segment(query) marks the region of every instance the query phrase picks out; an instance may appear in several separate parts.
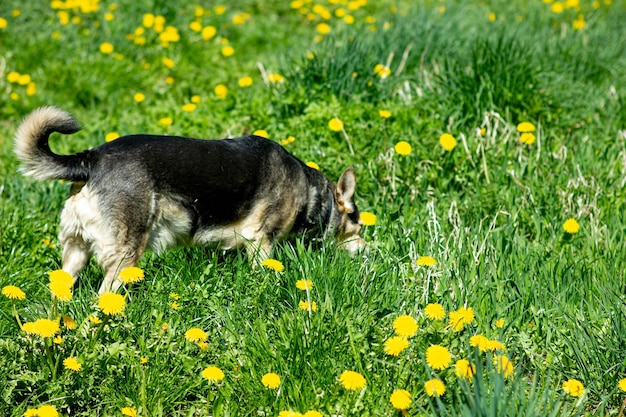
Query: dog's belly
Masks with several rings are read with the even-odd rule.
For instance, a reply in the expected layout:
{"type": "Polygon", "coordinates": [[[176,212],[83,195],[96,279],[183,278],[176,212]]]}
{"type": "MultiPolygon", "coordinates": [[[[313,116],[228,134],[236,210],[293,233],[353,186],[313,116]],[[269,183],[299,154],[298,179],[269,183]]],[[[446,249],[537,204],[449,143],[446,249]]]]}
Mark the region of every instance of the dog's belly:
{"type": "Polygon", "coordinates": [[[232,223],[224,225],[206,225],[202,228],[194,231],[192,237],[192,231],[194,223],[191,212],[175,201],[163,198],[159,204],[156,217],[150,229],[148,237],[148,247],[159,254],[170,247],[194,245],[199,244],[216,246],[222,249],[232,249],[241,247],[250,242],[258,242],[261,238],[261,231],[265,210],[261,204],[254,207],[247,216],[232,223]]]}

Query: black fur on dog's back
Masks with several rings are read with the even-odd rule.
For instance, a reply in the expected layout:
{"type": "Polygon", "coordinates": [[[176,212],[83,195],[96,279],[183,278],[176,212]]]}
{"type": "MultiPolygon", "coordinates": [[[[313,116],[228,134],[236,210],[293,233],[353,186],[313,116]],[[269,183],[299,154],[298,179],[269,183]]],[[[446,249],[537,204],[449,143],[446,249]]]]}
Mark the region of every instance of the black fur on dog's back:
{"type": "MultiPolygon", "coordinates": [[[[228,224],[247,215],[252,206],[261,196],[270,201],[282,201],[279,195],[285,187],[307,189],[311,182],[326,189],[332,184],[319,172],[305,165],[274,142],[258,136],[249,136],[233,139],[208,140],[169,136],[143,135],[132,135],[122,137],[93,149],[83,156],[91,161],[90,182],[117,189],[127,189],[129,193],[133,187],[127,183],[120,183],[132,177],[135,183],[149,182],[151,188],[165,194],[175,194],[197,222],[193,229],[201,229],[210,225],[228,224]],[[136,178],[137,173],[146,173],[148,178],[136,178]],[[98,162],[105,157],[103,163],[98,162]]],[[[309,221],[315,222],[305,216],[301,219],[302,227],[309,221]]],[[[301,207],[292,207],[293,211],[301,207]]]]}

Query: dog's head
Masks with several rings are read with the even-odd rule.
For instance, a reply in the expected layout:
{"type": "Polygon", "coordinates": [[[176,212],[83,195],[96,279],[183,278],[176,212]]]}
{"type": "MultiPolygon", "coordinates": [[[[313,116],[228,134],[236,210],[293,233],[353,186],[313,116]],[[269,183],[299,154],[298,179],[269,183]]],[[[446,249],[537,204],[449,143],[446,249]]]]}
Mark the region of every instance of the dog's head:
{"type": "Polygon", "coordinates": [[[360,217],[359,212],[354,201],[354,197],[356,186],[356,179],[353,167],[349,167],[343,172],[338,181],[335,189],[334,196],[338,215],[335,224],[335,234],[337,242],[342,248],[353,254],[365,248],[366,244],[360,233],[363,223],[360,217]]]}

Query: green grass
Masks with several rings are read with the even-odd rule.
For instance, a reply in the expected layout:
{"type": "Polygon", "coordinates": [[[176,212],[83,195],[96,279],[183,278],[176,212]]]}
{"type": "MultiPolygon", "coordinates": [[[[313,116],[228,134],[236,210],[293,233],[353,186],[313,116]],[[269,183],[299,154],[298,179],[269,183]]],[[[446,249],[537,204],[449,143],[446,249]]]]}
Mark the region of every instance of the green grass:
{"type": "Polygon", "coordinates": [[[356,22],[347,25],[334,11],[348,6],[319,1],[331,13],[329,34],[317,40],[316,25],[324,20],[304,1],[312,20],[286,2],[243,1],[218,15],[208,2],[201,5],[210,12],[197,19],[195,2],[137,1],[102,2],[96,12],[67,11],[81,21],[63,25],[49,3],[4,0],[0,8],[0,92],[0,287],[17,284],[27,295],[22,302],[0,296],[0,415],[19,416],[44,404],[53,404],[62,415],[121,415],[122,407],[134,407],[140,416],[278,416],[281,411],[318,411],[324,415],[399,415],[388,399],[395,389],[406,389],[413,396],[409,416],[533,416],[624,415],[625,394],[617,385],[626,375],[626,49],[626,6],[623,1],[580,1],[580,9],[554,13],[546,2],[372,1],[350,13],[356,22]],[[355,166],[358,181],[357,200],[360,210],[376,213],[377,223],[364,229],[370,252],[351,258],[331,244],[313,245],[299,239],[279,245],[272,256],[285,264],[284,273],[251,267],[244,253],[182,247],[141,259],[145,280],[120,291],[127,297],[123,316],[105,317],[97,308],[97,291],[104,274],[93,260],[83,272],[68,303],[52,302],[46,275],[62,265],[57,233],[59,212],[70,187],[63,183],[36,183],[19,175],[11,141],[21,118],[39,105],[55,105],[74,113],[86,128],[72,137],[53,137],[51,147],[63,154],[102,144],[107,133],[163,133],[216,139],[265,129],[276,142],[294,136],[286,148],[304,161],[314,161],[335,181],[346,166],[355,166]],[[22,323],[63,314],[76,320],[76,330],[62,329],[62,344],[22,332],[15,315],[22,323]],[[153,29],[146,29],[144,46],[126,37],[141,26],[144,13],[161,14],[181,38],[164,48],[153,29]],[[419,322],[418,333],[398,357],[385,354],[384,343],[394,334],[393,321],[405,313],[419,322]],[[425,305],[440,302],[448,313],[471,306],[476,319],[458,332],[423,315],[425,305]],[[424,355],[432,343],[447,347],[453,362],[444,370],[431,370],[424,355]],[[477,333],[506,344],[506,352],[480,352],[468,342],[477,333]],[[346,369],[362,373],[368,382],[364,390],[347,391],[338,379],[346,369]],[[455,376],[454,362],[464,357],[477,366],[471,383],[455,376]],[[537,127],[535,144],[522,144],[515,126],[526,120],[537,127]],[[206,42],[188,26],[196,19],[217,29],[216,37],[206,42]],[[423,384],[434,376],[444,382],[447,391],[440,397],[428,397],[423,384]],[[577,399],[564,393],[562,383],[573,378],[584,383],[584,395],[577,399]],[[225,380],[213,384],[203,379],[200,372],[212,364],[224,370],[225,380]],[[204,351],[183,336],[193,326],[208,333],[204,351]],[[505,354],[513,363],[513,373],[505,379],[494,364],[494,355],[505,354]],[[27,86],[8,80],[11,72],[30,75],[37,92],[28,96],[27,86]],[[281,375],[281,386],[273,391],[262,386],[261,377],[269,371],[281,375]],[[437,142],[442,133],[452,133],[458,145],[449,153],[437,142]],[[576,218],[581,230],[572,236],[562,229],[566,218],[576,218]],[[64,368],[61,361],[72,355],[83,365],[78,373],[64,368]],[[413,151],[405,157],[393,152],[396,142],[409,141],[413,151]],[[345,134],[327,128],[334,116],[344,121],[345,134]],[[315,282],[309,294],[295,288],[302,277],[315,282]],[[219,52],[225,37],[236,53],[227,59],[219,52]],[[438,262],[434,267],[418,266],[415,261],[426,254],[438,262]],[[250,16],[243,25],[234,25],[231,18],[244,11],[250,16]],[[193,112],[181,110],[196,95],[202,98],[193,112]],[[310,314],[298,306],[309,298],[318,308],[310,314]],[[391,70],[384,80],[373,71],[380,64],[391,70]],[[223,100],[213,90],[220,83],[229,88],[223,100]],[[102,42],[114,44],[114,54],[100,53],[102,42]],[[263,79],[273,72],[285,79],[274,84],[263,79]],[[251,87],[237,86],[243,75],[254,79],[251,87]],[[581,31],[571,26],[581,15],[587,24],[581,31]],[[136,104],[133,94],[144,93],[146,100],[136,104]],[[162,58],[172,59],[176,65],[168,69],[162,58]],[[105,323],[92,324],[90,316],[100,317],[105,323]],[[391,118],[381,118],[379,110],[389,110],[391,118]],[[171,126],[158,123],[171,116],[171,126]]]}

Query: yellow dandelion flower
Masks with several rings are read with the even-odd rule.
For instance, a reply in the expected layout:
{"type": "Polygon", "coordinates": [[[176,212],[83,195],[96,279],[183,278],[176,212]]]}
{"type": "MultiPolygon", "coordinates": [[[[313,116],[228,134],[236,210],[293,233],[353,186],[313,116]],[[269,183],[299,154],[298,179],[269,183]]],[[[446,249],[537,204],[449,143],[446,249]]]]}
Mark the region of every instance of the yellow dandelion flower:
{"type": "Polygon", "coordinates": [[[466,359],[458,359],[455,364],[455,373],[458,378],[466,379],[471,382],[474,374],[476,373],[476,369],[474,365],[470,364],[470,362],[466,359]]]}
{"type": "Polygon", "coordinates": [[[498,373],[502,374],[506,379],[513,374],[513,365],[509,358],[501,355],[494,356],[494,364],[498,373]]]}
{"type": "Polygon", "coordinates": [[[35,326],[34,322],[26,322],[22,324],[21,329],[27,334],[35,334],[35,326]]]}
{"type": "Polygon", "coordinates": [[[232,46],[228,45],[225,45],[221,50],[221,54],[225,57],[229,57],[235,54],[235,50],[232,46]]]}
{"type": "Polygon", "coordinates": [[[400,141],[394,145],[394,151],[400,155],[405,156],[409,155],[412,151],[412,147],[408,142],[404,141],[400,141]]]}
{"type": "Polygon", "coordinates": [[[255,130],[253,133],[253,135],[259,136],[264,138],[268,138],[269,136],[268,132],[265,130],[259,129],[261,130],[255,130]]]}
{"type": "Polygon", "coordinates": [[[520,142],[524,143],[522,144],[530,145],[534,144],[536,141],[536,137],[533,133],[525,132],[520,135],[520,142]]]}
{"type": "Polygon", "coordinates": [[[433,257],[429,256],[421,256],[416,260],[416,264],[419,266],[424,266],[428,267],[437,265],[437,262],[433,257]]]}
{"type": "Polygon", "coordinates": [[[195,32],[201,32],[202,30],[202,24],[198,21],[194,21],[189,24],[190,31],[191,30],[195,32]]]}
{"type": "Polygon", "coordinates": [[[387,67],[381,64],[377,64],[374,68],[374,73],[378,75],[381,79],[385,79],[386,78],[391,74],[391,70],[387,67]]]}
{"type": "Polygon", "coordinates": [[[7,285],[9,286],[4,286],[1,291],[4,296],[10,299],[17,300],[24,300],[26,296],[26,295],[19,287],[12,285],[7,285]]]}
{"type": "Polygon", "coordinates": [[[23,417],[37,417],[38,411],[38,409],[34,408],[29,408],[24,412],[23,417]]]}
{"type": "Polygon", "coordinates": [[[264,374],[261,380],[262,384],[267,388],[271,389],[275,389],[279,387],[280,385],[281,379],[279,375],[275,373],[272,372],[264,374]]]}
{"type": "Polygon", "coordinates": [[[110,54],[114,51],[114,47],[111,43],[107,42],[105,42],[100,45],[100,52],[104,54],[110,54]]]}
{"type": "Polygon", "coordinates": [[[339,132],[343,130],[344,126],[344,123],[339,119],[335,117],[328,122],[328,125],[329,129],[335,132],[339,132]]]}
{"type": "Polygon", "coordinates": [[[471,336],[469,340],[470,346],[478,348],[481,352],[484,352],[488,350],[489,339],[483,335],[481,334],[476,334],[478,335],[471,336]]]}
{"type": "Polygon", "coordinates": [[[105,135],[105,142],[110,142],[120,137],[120,134],[117,132],[110,132],[105,135]]]}
{"type": "Polygon", "coordinates": [[[391,117],[391,112],[387,110],[382,109],[380,110],[379,111],[379,116],[386,119],[391,117]]]}
{"type": "Polygon", "coordinates": [[[132,407],[124,407],[121,409],[121,413],[126,416],[131,417],[137,417],[138,414],[137,413],[136,409],[132,407]]]}
{"type": "Polygon", "coordinates": [[[11,83],[17,83],[17,82],[21,75],[17,72],[13,71],[7,74],[7,80],[11,83]]]}
{"type": "Polygon", "coordinates": [[[288,136],[287,138],[281,140],[281,144],[284,146],[294,142],[295,140],[296,139],[292,136],[288,136]]]}
{"type": "Polygon", "coordinates": [[[562,383],[562,387],[565,393],[571,396],[576,397],[581,397],[584,392],[584,387],[582,383],[578,380],[574,379],[570,379],[562,383]]]}
{"type": "Polygon", "coordinates": [[[62,320],[65,328],[69,330],[74,330],[77,328],[77,324],[76,323],[71,317],[67,316],[63,315],[65,316],[62,316],[62,320]]]}
{"type": "Polygon", "coordinates": [[[406,337],[402,336],[394,336],[387,339],[384,343],[384,352],[389,355],[393,356],[397,356],[409,346],[409,343],[406,337]]]}
{"type": "Polygon", "coordinates": [[[573,21],[572,25],[573,29],[578,31],[584,29],[586,26],[586,22],[583,16],[579,16],[576,20],[573,21]]]}
{"type": "Polygon", "coordinates": [[[577,233],[580,229],[580,226],[576,219],[573,218],[569,218],[564,222],[563,227],[564,231],[569,234],[573,234],[577,233]]]}
{"type": "Polygon", "coordinates": [[[393,323],[393,327],[395,332],[397,336],[411,337],[415,335],[418,329],[418,325],[416,321],[412,316],[408,315],[401,315],[395,319],[393,323]]]}
{"type": "Polygon", "coordinates": [[[201,374],[203,378],[210,382],[218,382],[224,379],[225,376],[223,371],[218,367],[214,366],[209,366],[203,370],[201,374]]]}
{"type": "Polygon", "coordinates": [[[49,288],[53,297],[58,300],[62,302],[66,302],[72,300],[72,294],[71,287],[69,287],[62,282],[55,281],[49,283],[49,288]]]}
{"type": "Polygon", "coordinates": [[[67,369],[77,372],[81,370],[82,366],[80,362],[74,357],[69,357],[63,360],[63,366],[67,369]]]}
{"type": "Polygon", "coordinates": [[[163,57],[162,60],[163,65],[168,68],[174,68],[175,64],[175,62],[171,59],[167,57],[163,57]]]}
{"type": "Polygon", "coordinates": [[[180,306],[178,302],[175,301],[167,304],[174,310],[179,310],[180,308],[180,306]]]}
{"type": "Polygon", "coordinates": [[[188,341],[193,342],[206,341],[208,337],[207,333],[201,329],[196,327],[194,327],[189,329],[185,332],[184,336],[188,341]]]}
{"type": "Polygon", "coordinates": [[[428,303],[424,309],[424,313],[427,318],[431,320],[443,320],[446,314],[445,310],[441,304],[437,303],[428,303]]]}
{"type": "Polygon", "coordinates": [[[442,370],[448,367],[451,361],[451,355],[448,349],[440,345],[431,345],[426,351],[426,361],[429,366],[433,369],[438,370],[442,370]]]}
{"type": "Polygon", "coordinates": [[[214,92],[219,99],[223,99],[227,96],[228,92],[228,88],[223,84],[219,84],[214,88],[214,92]]]}
{"type": "Polygon", "coordinates": [[[140,281],[144,279],[144,272],[141,268],[132,266],[134,267],[129,267],[122,269],[119,273],[119,279],[125,284],[135,283],[140,281]]]}
{"type": "Polygon", "coordinates": [[[180,299],[180,295],[177,293],[173,293],[173,292],[169,294],[170,298],[175,299],[173,300],[178,300],[180,299]]]}
{"type": "Polygon", "coordinates": [[[301,279],[296,282],[296,287],[302,291],[311,290],[314,284],[312,280],[306,279],[301,279]]]}
{"type": "Polygon", "coordinates": [[[93,325],[97,325],[102,323],[102,320],[96,316],[90,315],[88,318],[91,324],[92,323],[93,325]]]}
{"type": "Polygon", "coordinates": [[[528,122],[522,122],[517,125],[517,131],[521,133],[535,132],[536,128],[535,127],[532,123],[528,122]]]}
{"type": "Polygon", "coordinates": [[[226,6],[222,5],[217,5],[214,7],[214,11],[216,15],[221,15],[225,13],[226,11],[226,6]]]}
{"type": "Polygon", "coordinates": [[[58,322],[47,319],[39,319],[32,323],[32,333],[44,338],[52,337],[53,336],[60,331],[60,327],[58,322]]]}
{"type": "Polygon", "coordinates": [[[447,133],[445,133],[440,136],[439,141],[440,145],[447,151],[451,151],[456,147],[457,143],[456,139],[451,135],[447,133]]]}
{"type": "Polygon", "coordinates": [[[322,35],[324,35],[328,34],[331,30],[331,28],[327,23],[321,22],[316,27],[317,32],[322,35]]]}
{"type": "Polygon", "coordinates": [[[201,34],[203,40],[208,41],[215,37],[217,33],[217,29],[215,27],[211,26],[207,26],[202,29],[201,34]]]}
{"type": "Polygon", "coordinates": [[[133,97],[133,98],[136,103],[140,103],[144,101],[145,99],[145,95],[142,93],[135,93],[133,97]]]}
{"type": "Polygon", "coordinates": [[[428,396],[432,397],[437,395],[437,397],[441,396],[446,392],[446,388],[443,382],[439,379],[433,378],[433,379],[426,381],[424,385],[425,390],[428,396]]]}
{"type": "Polygon", "coordinates": [[[272,73],[267,75],[267,79],[269,83],[275,84],[280,83],[284,81],[284,77],[280,74],[276,73],[272,73]]]}
{"type": "Polygon", "coordinates": [[[501,318],[495,321],[495,327],[497,328],[501,328],[503,327],[505,323],[505,319],[501,318]]]}
{"type": "Polygon", "coordinates": [[[501,342],[497,340],[488,340],[486,345],[486,349],[490,351],[505,350],[507,350],[506,349],[505,345],[501,342]]]}
{"type": "Polygon", "coordinates": [[[58,345],[59,345],[63,343],[63,339],[62,337],[57,335],[53,339],[53,343],[57,344],[58,345]]]}
{"type": "Polygon", "coordinates": [[[98,307],[104,314],[109,315],[117,315],[123,312],[125,308],[126,303],[124,298],[122,295],[108,291],[99,296],[98,301],[98,307]]]}
{"type": "Polygon", "coordinates": [[[57,270],[49,272],[49,282],[51,283],[58,282],[64,285],[69,287],[73,286],[74,280],[72,276],[67,272],[63,270],[57,270]]]}
{"type": "Polygon", "coordinates": [[[307,166],[318,171],[320,170],[320,168],[318,164],[312,161],[309,161],[305,163],[307,166]]]}
{"type": "Polygon", "coordinates": [[[365,226],[372,226],[376,224],[377,218],[375,214],[370,212],[365,211],[360,213],[360,219],[365,226]]]}
{"type": "Polygon", "coordinates": [[[54,406],[53,405],[45,404],[47,405],[43,405],[38,408],[35,415],[39,417],[58,417],[58,412],[54,406]]]}
{"type": "Polygon", "coordinates": [[[356,391],[364,388],[366,384],[366,380],[364,376],[357,372],[353,371],[343,371],[339,378],[342,385],[345,389],[352,390],[356,391]]]}
{"type": "Polygon", "coordinates": [[[618,389],[624,392],[626,392],[626,378],[624,378],[618,381],[618,389]]]}
{"type": "Polygon", "coordinates": [[[26,85],[30,83],[31,81],[31,76],[27,74],[22,74],[24,75],[20,75],[16,82],[20,85],[26,85]]]}
{"type": "Polygon", "coordinates": [[[263,261],[262,260],[261,265],[267,267],[267,268],[277,272],[283,272],[284,270],[284,265],[279,261],[275,259],[267,259],[263,261]]]}
{"type": "Polygon", "coordinates": [[[389,399],[393,407],[399,410],[407,410],[410,406],[412,402],[411,394],[407,390],[401,389],[396,389],[391,395],[389,399]]]}
{"type": "Polygon", "coordinates": [[[164,127],[169,126],[173,124],[173,119],[170,117],[166,117],[159,119],[158,124],[164,127]]]}
{"type": "Polygon", "coordinates": [[[37,93],[36,84],[33,82],[29,82],[31,83],[28,83],[26,91],[27,96],[32,96],[37,93]]]}
{"type": "Polygon", "coordinates": [[[551,11],[556,14],[559,14],[563,12],[564,11],[564,7],[563,3],[559,2],[554,2],[551,6],[551,11]]]}
{"type": "MultiPolygon", "coordinates": [[[[302,417],[323,417],[323,415],[319,412],[315,410],[310,410],[303,414],[302,417]]],[[[298,416],[293,416],[296,417],[298,416]]]]}
{"type": "Polygon", "coordinates": [[[300,301],[299,304],[299,308],[303,310],[305,310],[309,312],[314,312],[318,310],[317,305],[315,301],[311,301],[310,303],[307,301],[300,301]]]}
{"type": "Polygon", "coordinates": [[[465,324],[463,320],[463,317],[461,313],[457,311],[452,311],[449,315],[449,325],[455,332],[459,332],[460,331],[464,328],[465,324]]]}
{"type": "Polygon", "coordinates": [[[147,28],[152,28],[155,22],[155,15],[151,13],[144,14],[142,21],[143,26],[147,28]]]}
{"type": "Polygon", "coordinates": [[[8,23],[6,19],[0,17],[0,30],[3,29],[5,29],[7,27],[8,23]]]}
{"type": "Polygon", "coordinates": [[[253,84],[253,80],[252,78],[248,76],[244,76],[238,80],[238,85],[243,88],[251,86],[253,84]]]}
{"type": "Polygon", "coordinates": [[[150,360],[146,357],[142,357],[144,356],[140,357],[140,364],[144,365],[148,363],[149,361],[150,360]]]}

